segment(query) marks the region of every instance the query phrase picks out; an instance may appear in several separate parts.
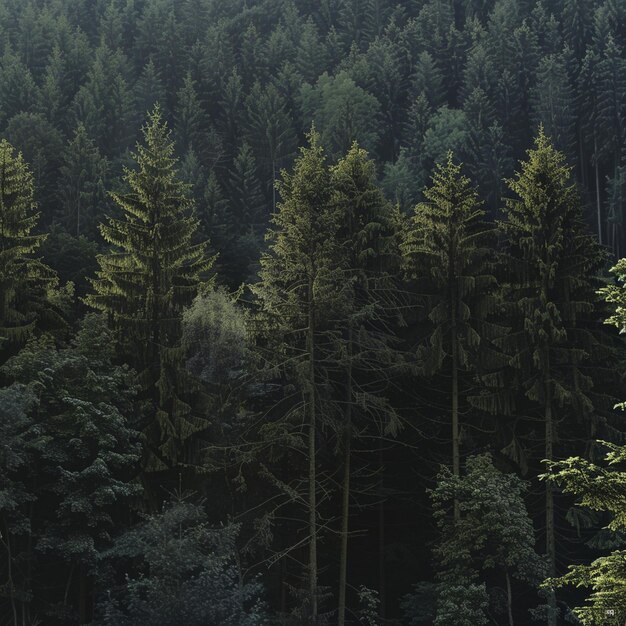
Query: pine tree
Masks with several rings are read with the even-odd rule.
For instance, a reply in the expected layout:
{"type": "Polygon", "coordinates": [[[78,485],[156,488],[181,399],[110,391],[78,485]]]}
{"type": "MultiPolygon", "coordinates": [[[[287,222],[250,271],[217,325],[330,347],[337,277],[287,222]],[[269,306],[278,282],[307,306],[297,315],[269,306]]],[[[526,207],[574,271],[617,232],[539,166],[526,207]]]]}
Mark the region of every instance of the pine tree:
{"type": "Polygon", "coordinates": [[[269,249],[261,258],[260,282],[253,286],[267,330],[266,339],[269,343],[273,366],[296,388],[298,399],[273,433],[274,438],[282,440],[288,432],[284,446],[302,441],[307,461],[306,480],[307,494],[300,497],[306,502],[308,538],[308,592],[307,623],[316,624],[318,612],[318,534],[320,525],[317,498],[320,478],[317,473],[318,431],[328,418],[324,410],[328,373],[324,367],[329,320],[336,305],[340,290],[339,247],[337,242],[338,220],[332,201],[330,177],[318,134],[313,131],[309,137],[310,146],[302,148],[291,173],[284,172],[278,188],[281,198],[268,235],[269,249]]]}
{"type": "Polygon", "coordinates": [[[38,322],[51,312],[46,300],[57,284],[55,273],[33,256],[46,236],[34,233],[39,217],[33,197],[33,177],[22,157],[6,140],[0,140],[0,347],[3,351],[22,344],[34,331],[38,322]]]}
{"type": "Polygon", "coordinates": [[[100,269],[93,283],[93,293],[87,296],[86,303],[110,316],[123,344],[125,355],[141,374],[146,422],[146,470],[166,469],[189,460],[189,447],[193,442],[193,436],[205,427],[205,422],[193,414],[191,406],[183,399],[186,391],[177,348],[183,307],[191,302],[205,282],[213,261],[206,255],[206,243],[196,243],[198,222],[191,214],[192,204],[187,195],[187,187],[177,177],[173,143],[158,106],[150,115],[143,130],[144,140],[135,157],[136,169],[127,169],[124,178],[130,189],[127,194],[112,194],[112,198],[122,211],[122,218],[110,218],[100,228],[103,238],[114,247],[110,252],[99,257],[100,269]]]}
{"type": "MultiPolygon", "coordinates": [[[[467,392],[463,385],[462,374],[477,368],[479,348],[495,338],[496,327],[488,322],[488,317],[495,305],[494,290],[497,282],[491,270],[493,234],[484,222],[484,212],[469,179],[461,173],[461,166],[454,163],[452,153],[448,153],[447,162],[436,167],[431,186],[424,193],[426,201],[418,204],[404,236],[403,249],[408,277],[417,280],[416,290],[424,297],[429,328],[426,345],[418,347],[418,362],[425,375],[432,375],[445,367],[451,378],[450,402],[452,457],[452,472],[457,478],[460,474],[460,403],[467,392]]],[[[459,515],[458,504],[455,508],[455,520],[459,515]]]]}
{"type": "MultiPolygon", "coordinates": [[[[506,201],[505,220],[499,224],[505,247],[505,267],[509,278],[504,287],[504,297],[512,309],[508,315],[513,331],[500,343],[510,356],[516,379],[512,384],[531,403],[523,411],[544,423],[543,458],[552,461],[557,453],[555,446],[560,439],[561,447],[575,436],[574,423],[568,418],[568,438],[559,430],[559,424],[568,417],[572,406],[579,422],[586,427],[594,409],[588,394],[592,380],[581,371],[590,352],[582,325],[584,318],[594,307],[594,272],[602,265],[602,255],[583,225],[579,200],[563,155],[556,150],[541,128],[532,151],[516,176],[507,183],[518,198],[506,201]]],[[[553,485],[547,483],[545,493],[545,543],[550,577],[556,573],[556,540],[553,485]]],[[[556,624],[556,602],[554,594],[549,594],[549,625],[556,624]]]]}

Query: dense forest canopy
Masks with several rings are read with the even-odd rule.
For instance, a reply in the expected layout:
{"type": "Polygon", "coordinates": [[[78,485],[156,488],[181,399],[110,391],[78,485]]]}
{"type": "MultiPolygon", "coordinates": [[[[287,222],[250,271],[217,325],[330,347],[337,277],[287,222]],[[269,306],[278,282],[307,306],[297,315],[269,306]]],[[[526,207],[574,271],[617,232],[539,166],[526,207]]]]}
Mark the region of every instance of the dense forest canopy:
{"type": "Polygon", "coordinates": [[[622,624],[626,618],[624,429],[626,293],[624,198],[626,187],[626,4],[620,0],[409,0],[0,0],[0,625],[427,625],[622,624]]]}

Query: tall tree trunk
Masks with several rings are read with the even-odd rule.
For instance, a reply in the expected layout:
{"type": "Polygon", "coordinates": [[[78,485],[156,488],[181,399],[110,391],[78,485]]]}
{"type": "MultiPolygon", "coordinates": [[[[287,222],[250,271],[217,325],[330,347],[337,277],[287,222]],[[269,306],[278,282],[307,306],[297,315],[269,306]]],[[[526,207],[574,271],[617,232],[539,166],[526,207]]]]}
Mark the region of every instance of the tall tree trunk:
{"type": "Polygon", "coordinates": [[[507,590],[507,610],[508,616],[509,626],[514,626],[513,616],[512,609],[512,593],[510,575],[507,568],[505,571],[507,590]]]}
{"type": "Polygon", "coordinates": [[[601,198],[600,197],[599,168],[598,159],[598,150],[596,133],[594,129],[594,165],[595,177],[596,199],[597,218],[598,236],[598,240],[601,245],[603,241],[602,234],[601,198]]]}
{"type": "Polygon", "coordinates": [[[316,482],[316,408],[315,387],[316,383],[315,376],[315,316],[313,294],[313,280],[309,277],[308,294],[308,319],[307,342],[309,356],[308,405],[309,420],[308,429],[308,445],[309,465],[308,470],[309,492],[309,591],[310,614],[310,623],[314,626],[317,622],[317,561],[316,482]]]}
{"type": "MultiPolygon", "coordinates": [[[[552,578],[556,576],[556,558],[555,535],[554,506],[554,495],[551,481],[546,481],[545,487],[546,509],[546,550],[548,561],[548,576],[552,578]]],[[[552,401],[549,352],[546,356],[544,381],[545,387],[545,405],[544,409],[545,427],[545,449],[544,453],[545,459],[549,461],[553,461],[554,427],[552,409],[552,401]]],[[[556,626],[556,596],[552,588],[549,592],[548,603],[550,613],[548,620],[548,626],[556,626]]]]}
{"type": "Polygon", "coordinates": [[[79,604],[78,608],[79,616],[79,624],[84,624],[88,623],[87,615],[88,583],[87,576],[84,565],[79,565],[79,604]]]}
{"type": "Polygon", "coordinates": [[[584,150],[584,141],[583,136],[582,125],[579,124],[578,140],[579,148],[579,159],[581,180],[584,188],[587,188],[587,172],[585,167],[584,150]]]}
{"type": "MultiPolygon", "coordinates": [[[[459,422],[459,399],[458,376],[459,362],[457,332],[455,320],[455,313],[453,313],[453,323],[451,332],[452,350],[452,369],[451,373],[452,379],[451,399],[452,405],[451,409],[452,413],[452,449],[453,475],[458,478],[460,475],[460,454],[459,449],[460,445],[459,422]]],[[[458,498],[454,498],[454,521],[460,520],[460,508],[458,498]]]]}
{"type": "Polygon", "coordinates": [[[348,554],[349,510],[351,450],[352,396],[352,377],[353,331],[352,326],[350,322],[348,332],[346,383],[346,402],[344,414],[345,421],[344,426],[344,459],[343,478],[342,511],[339,587],[338,622],[338,626],[344,626],[345,622],[346,600],[347,564],[348,554]]]}
{"type": "Polygon", "coordinates": [[[18,626],[18,622],[17,609],[15,601],[15,584],[13,578],[13,572],[12,568],[13,562],[13,558],[11,546],[11,535],[7,521],[4,519],[5,524],[4,524],[6,532],[7,566],[8,582],[10,597],[11,608],[13,614],[14,626],[18,626]]]}
{"type": "Polygon", "coordinates": [[[383,461],[383,440],[381,435],[379,441],[378,456],[380,476],[378,487],[379,494],[378,517],[378,568],[379,590],[380,607],[379,612],[381,618],[384,619],[386,615],[386,579],[385,556],[385,510],[384,487],[384,475],[385,469],[383,461]]]}

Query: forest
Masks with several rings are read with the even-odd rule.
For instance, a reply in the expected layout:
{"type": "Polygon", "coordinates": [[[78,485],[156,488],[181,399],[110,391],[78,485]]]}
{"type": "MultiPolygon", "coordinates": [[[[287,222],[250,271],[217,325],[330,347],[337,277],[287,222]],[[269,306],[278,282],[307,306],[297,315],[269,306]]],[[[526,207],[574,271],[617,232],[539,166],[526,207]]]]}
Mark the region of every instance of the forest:
{"type": "Polygon", "coordinates": [[[411,626],[620,625],[626,621],[626,235],[626,0],[0,0],[0,626],[411,626]]]}

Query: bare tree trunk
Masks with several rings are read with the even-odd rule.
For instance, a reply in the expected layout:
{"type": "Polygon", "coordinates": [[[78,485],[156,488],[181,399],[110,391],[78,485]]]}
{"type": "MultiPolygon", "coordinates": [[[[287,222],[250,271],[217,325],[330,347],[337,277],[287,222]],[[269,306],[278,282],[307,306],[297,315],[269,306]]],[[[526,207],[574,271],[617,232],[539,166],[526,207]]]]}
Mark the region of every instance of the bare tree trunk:
{"type": "MultiPolygon", "coordinates": [[[[548,576],[552,578],[556,576],[556,557],[555,534],[554,505],[554,495],[551,481],[546,481],[546,550],[548,561],[548,576]]],[[[546,357],[545,386],[545,410],[544,414],[545,420],[545,459],[549,461],[553,460],[554,427],[552,409],[552,404],[550,374],[549,353],[546,357]]],[[[556,597],[553,589],[549,591],[548,603],[550,612],[548,620],[548,626],[556,626],[556,597]]]]}
{"type": "Polygon", "coordinates": [[[505,571],[507,590],[507,607],[509,626],[514,626],[513,616],[512,609],[512,595],[511,582],[509,573],[507,568],[505,571]]]}
{"type": "Polygon", "coordinates": [[[603,244],[602,231],[601,201],[600,194],[599,169],[598,160],[598,150],[596,133],[594,129],[594,164],[595,176],[596,198],[597,217],[598,239],[599,243],[603,244]]]}
{"type": "MultiPolygon", "coordinates": [[[[452,350],[452,369],[451,373],[452,377],[452,444],[453,475],[458,478],[460,475],[460,453],[459,449],[460,445],[459,422],[459,399],[458,376],[459,363],[456,325],[454,312],[453,314],[453,323],[451,332],[452,350]]],[[[454,519],[456,523],[460,518],[460,508],[458,498],[454,498],[454,519]]]]}
{"type": "Polygon", "coordinates": [[[353,331],[351,323],[348,330],[347,363],[346,397],[344,435],[344,460],[342,506],[342,517],[339,584],[338,626],[345,626],[347,567],[348,549],[349,515],[351,444],[352,400],[352,375],[353,331]]]}
{"type": "Polygon", "coordinates": [[[8,583],[10,588],[10,599],[14,622],[14,626],[18,626],[18,619],[17,610],[15,602],[15,586],[13,578],[12,567],[13,563],[12,558],[13,560],[11,545],[11,536],[6,518],[5,521],[6,540],[7,558],[8,583]]]}
{"type": "Polygon", "coordinates": [[[379,543],[378,550],[378,557],[379,591],[380,607],[379,612],[382,619],[386,616],[385,610],[386,604],[386,580],[385,557],[385,511],[384,488],[384,472],[385,470],[383,462],[383,441],[381,435],[378,452],[380,477],[379,482],[379,497],[380,499],[378,509],[378,539],[379,543]]]}
{"type": "Polygon", "coordinates": [[[316,432],[315,363],[315,316],[313,296],[313,281],[310,277],[308,292],[308,323],[307,340],[309,357],[308,404],[309,421],[308,430],[308,446],[309,466],[308,470],[309,492],[309,586],[310,622],[314,626],[317,622],[317,561],[316,480],[316,432]]]}

